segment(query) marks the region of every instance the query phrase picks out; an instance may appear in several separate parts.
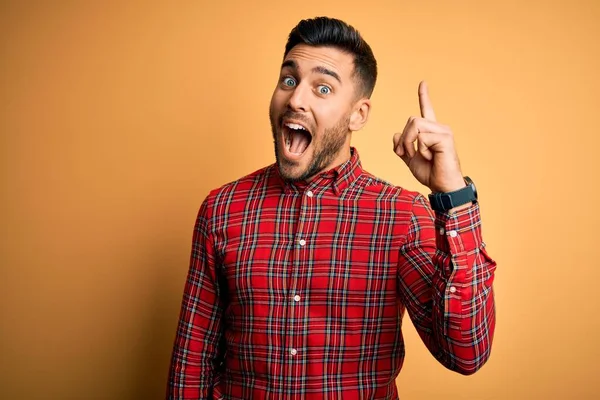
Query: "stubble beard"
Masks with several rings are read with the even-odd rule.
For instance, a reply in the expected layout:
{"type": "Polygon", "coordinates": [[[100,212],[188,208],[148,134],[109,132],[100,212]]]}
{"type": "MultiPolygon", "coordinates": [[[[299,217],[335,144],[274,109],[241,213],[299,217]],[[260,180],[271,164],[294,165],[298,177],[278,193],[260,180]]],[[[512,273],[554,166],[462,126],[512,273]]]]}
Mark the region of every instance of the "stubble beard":
{"type": "Polygon", "coordinates": [[[272,116],[270,118],[275,150],[276,161],[279,168],[280,174],[283,179],[290,182],[305,181],[323,171],[336,158],[343,147],[346,141],[348,133],[349,115],[341,118],[335,126],[325,130],[323,134],[317,137],[313,136],[310,144],[314,149],[312,158],[306,168],[299,173],[294,174],[293,170],[298,164],[297,162],[288,160],[280,154],[278,143],[281,138],[278,128],[282,125],[279,122],[278,127],[272,116]]]}

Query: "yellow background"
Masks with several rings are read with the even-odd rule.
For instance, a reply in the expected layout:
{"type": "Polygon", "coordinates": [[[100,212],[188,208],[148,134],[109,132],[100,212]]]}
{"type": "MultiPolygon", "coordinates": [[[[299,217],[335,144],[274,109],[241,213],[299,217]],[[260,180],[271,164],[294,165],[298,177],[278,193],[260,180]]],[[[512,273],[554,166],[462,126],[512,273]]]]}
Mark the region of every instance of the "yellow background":
{"type": "Polygon", "coordinates": [[[4,1],[0,7],[1,256],[0,295],[0,399],[162,399],[189,255],[192,229],[197,210],[207,191],[270,163],[274,160],[267,106],[277,78],[287,33],[302,18],[324,15],[339,17],[356,26],[372,46],[381,69],[369,124],[352,139],[367,170],[396,184],[425,192],[391,150],[392,134],[403,127],[409,115],[418,113],[417,83],[426,78],[439,121],[453,127],[464,171],[478,183],[488,252],[499,263],[496,277],[497,329],[491,360],[478,374],[467,378],[447,371],[429,355],[408,320],[405,325],[408,358],[398,380],[401,399],[598,399],[599,275],[598,126],[600,82],[600,1],[318,1],[257,3],[245,1],[139,3],[101,2],[95,5],[57,0],[53,2],[4,1]]]}

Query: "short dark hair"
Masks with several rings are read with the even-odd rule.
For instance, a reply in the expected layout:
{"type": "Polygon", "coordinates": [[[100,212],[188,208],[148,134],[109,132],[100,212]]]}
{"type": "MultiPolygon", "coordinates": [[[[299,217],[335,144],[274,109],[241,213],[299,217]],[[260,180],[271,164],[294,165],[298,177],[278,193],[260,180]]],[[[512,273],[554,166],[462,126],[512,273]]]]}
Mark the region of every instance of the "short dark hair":
{"type": "Polygon", "coordinates": [[[377,77],[377,65],[376,60],[370,47],[357,30],[348,24],[338,19],[326,17],[318,17],[311,19],[305,19],[300,21],[291,31],[285,48],[284,59],[293,47],[299,44],[304,44],[312,46],[330,46],[349,53],[354,56],[354,73],[358,78],[362,89],[361,94],[369,98],[373,91],[377,77]]]}

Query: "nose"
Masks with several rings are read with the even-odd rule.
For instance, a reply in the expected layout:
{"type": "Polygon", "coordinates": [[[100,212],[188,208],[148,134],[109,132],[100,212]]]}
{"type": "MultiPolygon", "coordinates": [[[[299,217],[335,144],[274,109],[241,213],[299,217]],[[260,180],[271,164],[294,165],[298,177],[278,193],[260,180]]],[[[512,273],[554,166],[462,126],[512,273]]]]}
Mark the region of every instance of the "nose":
{"type": "Polygon", "coordinates": [[[304,112],[308,111],[308,99],[309,93],[308,88],[304,85],[298,84],[291,93],[291,94],[288,100],[288,106],[291,110],[300,112],[304,112]]]}

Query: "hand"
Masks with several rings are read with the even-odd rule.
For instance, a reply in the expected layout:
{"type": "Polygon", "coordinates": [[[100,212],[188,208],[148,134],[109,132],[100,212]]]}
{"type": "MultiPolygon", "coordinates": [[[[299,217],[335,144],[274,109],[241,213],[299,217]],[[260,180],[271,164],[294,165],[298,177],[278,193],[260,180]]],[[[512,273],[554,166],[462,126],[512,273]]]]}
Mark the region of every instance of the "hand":
{"type": "Polygon", "coordinates": [[[423,80],[419,86],[419,99],[421,114],[421,118],[410,116],[403,132],[394,134],[394,151],[407,165],[412,173],[419,182],[430,188],[432,192],[447,192],[454,191],[466,186],[461,170],[459,161],[454,142],[453,134],[450,128],[437,122],[429,96],[427,84],[423,80]]]}

